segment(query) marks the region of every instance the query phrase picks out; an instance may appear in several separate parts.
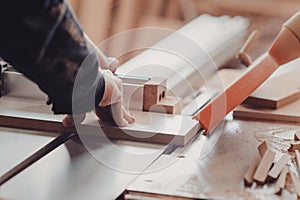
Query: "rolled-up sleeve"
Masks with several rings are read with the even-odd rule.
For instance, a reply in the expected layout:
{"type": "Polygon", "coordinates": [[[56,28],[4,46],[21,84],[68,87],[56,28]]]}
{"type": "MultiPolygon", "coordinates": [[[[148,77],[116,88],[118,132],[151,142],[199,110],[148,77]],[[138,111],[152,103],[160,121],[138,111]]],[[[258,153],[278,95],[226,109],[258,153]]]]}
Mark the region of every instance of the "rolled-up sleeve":
{"type": "Polygon", "coordinates": [[[92,110],[94,105],[100,101],[104,92],[104,80],[98,66],[97,56],[91,52],[86,42],[81,28],[68,5],[62,0],[30,0],[26,1],[12,0],[2,0],[0,6],[1,10],[0,15],[1,32],[0,43],[0,56],[13,65],[15,68],[37,84],[50,98],[52,103],[52,109],[55,114],[73,114],[72,107],[72,96],[75,81],[80,84],[81,91],[76,95],[75,104],[80,105],[79,109],[76,109],[76,113],[86,112],[92,110]],[[94,98],[95,104],[84,103],[86,99],[94,98]],[[88,56],[88,61],[86,65],[82,65],[88,56]]]}

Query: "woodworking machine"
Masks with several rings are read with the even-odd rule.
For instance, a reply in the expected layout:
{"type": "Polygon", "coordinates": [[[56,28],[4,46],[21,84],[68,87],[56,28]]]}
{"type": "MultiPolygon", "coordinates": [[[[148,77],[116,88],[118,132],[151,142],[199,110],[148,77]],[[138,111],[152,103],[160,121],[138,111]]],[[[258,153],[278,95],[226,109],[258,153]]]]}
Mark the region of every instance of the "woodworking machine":
{"type": "MultiPolygon", "coordinates": [[[[219,17],[213,17],[206,14],[198,17],[181,28],[123,64],[117,70],[115,75],[122,79],[124,90],[124,104],[137,118],[136,122],[124,128],[119,128],[113,125],[101,123],[103,129],[107,130],[107,137],[168,144],[185,145],[200,129],[196,120],[192,120],[192,116],[223,89],[221,79],[210,81],[219,69],[234,59],[245,40],[248,30],[249,22],[246,18],[225,16],[219,17]],[[128,132],[133,134],[124,134],[128,132]]],[[[37,86],[11,67],[1,67],[1,104],[0,109],[1,125],[22,128],[47,130],[52,131],[63,131],[59,124],[63,116],[54,116],[44,108],[47,96],[41,92],[37,86]],[[12,101],[29,102],[26,106],[5,106],[12,101]],[[30,102],[44,102],[36,104],[30,106],[30,102]],[[51,126],[43,126],[48,122],[52,122],[51,126]],[[31,121],[31,123],[24,123],[22,119],[31,121]],[[41,106],[40,111],[36,105],[41,106]]],[[[87,119],[83,124],[87,127],[94,127],[92,120],[87,119]]]]}

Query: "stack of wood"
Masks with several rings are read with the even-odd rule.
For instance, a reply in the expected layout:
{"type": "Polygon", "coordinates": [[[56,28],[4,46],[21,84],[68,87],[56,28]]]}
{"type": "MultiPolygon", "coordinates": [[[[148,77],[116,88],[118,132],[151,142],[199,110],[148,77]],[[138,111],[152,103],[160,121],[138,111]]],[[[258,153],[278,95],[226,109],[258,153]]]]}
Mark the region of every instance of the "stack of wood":
{"type": "MultiPolygon", "coordinates": [[[[298,197],[300,197],[300,180],[292,169],[292,167],[288,164],[291,160],[292,157],[287,153],[282,154],[280,158],[275,162],[276,153],[272,149],[268,147],[267,143],[264,140],[258,147],[259,154],[253,160],[251,165],[246,172],[244,176],[244,183],[246,187],[251,187],[255,181],[257,185],[272,184],[274,183],[274,194],[281,195],[283,189],[288,185],[287,180],[291,180],[291,182],[298,197]],[[289,175],[289,179],[287,178],[289,175]]],[[[299,143],[300,135],[300,130],[295,134],[295,138],[299,142],[293,143],[289,149],[290,153],[295,153],[295,165],[299,176],[300,174],[300,141],[299,143]]]]}

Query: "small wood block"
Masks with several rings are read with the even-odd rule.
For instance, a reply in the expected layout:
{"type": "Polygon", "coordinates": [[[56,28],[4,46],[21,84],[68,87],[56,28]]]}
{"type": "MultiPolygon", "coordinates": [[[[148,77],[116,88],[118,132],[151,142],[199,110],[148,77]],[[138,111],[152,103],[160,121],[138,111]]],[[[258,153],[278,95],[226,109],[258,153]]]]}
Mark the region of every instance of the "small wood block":
{"type": "Polygon", "coordinates": [[[258,150],[260,154],[261,158],[262,158],[268,148],[266,142],[264,141],[258,146],[258,150]]]}
{"type": "Polygon", "coordinates": [[[262,159],[258,156],[255,156],[255,157],[252,162],[246,173],[244,175],[244,182],[245,186],[249,186],[249,188],[252,184],[254,180],[253,177],[258,165],[259,165],[259,164],[261,160],[262,159]]]}
{"type": "Polygon", "coordinates": [[[151,111],[158,112],[160,112],[170,114],[180,114],[181,112],[180,106],[180,102],[178,98],[169,96],[168,97],[164,97],[161,101],[151,107],[151,111]]]}
{"type": "Polygon", "coordinates": [[[296,176],[294,172],[292,172],[289,168],[289,172],[292,182],[293,185],[296,193],[299,198],[300,196],[300,181],[296,176]]]}
{"type": "Polygon", "coordinates": [[[156,78],[153,78],[144,84],[143,101],[143,111],[149,111],[153,105],[157,104],[160,101],[165,97],[166,91],[166,79],[164,78],[154,77],[156,78]]]}
{"type": "Polygon", "coordinates": [[[300,142],[292,142],[288,150],[288,151],[293,152],[296,150],[300,150],[300,142]]]}
{"type": "Polygon", "coordinates": [[[268,175],[268,173],[274,161],[275,157],[275,153],[272,151],[268,149],[267,149],[263,157],[256,170],[253,179],[259,183],[263,183],[265,182],[268,175]]]}
{"type": "Polygon", "coordinates": [[[288,167],[289,166],[285,165],[281,172],[277,181],[275,185],[274,193],[277,195],[281,195],[282,191],[283,188],[284,190],[286,179],[286,178],[288,171],[288,167]]]}
{"type": "Polygon", "coordinates": [[[295,150],[295,158],[298,172],[300,175],[300,154],[299,150],[295,150]]]}
{"type": "Polygon", "coordinates": [[[300,141],[300,130],[298,130],[294,135],[294,140],[299,141],[300,141]]]}
{"type": "Polygon", "coordinates": [[[269,172],[268,175],[271,179],[276,179],[278,178],[280,173],[282,170],[290,160],[292,158],[287,154],[283,154],[281,158],[277,161],[269,172]]]}

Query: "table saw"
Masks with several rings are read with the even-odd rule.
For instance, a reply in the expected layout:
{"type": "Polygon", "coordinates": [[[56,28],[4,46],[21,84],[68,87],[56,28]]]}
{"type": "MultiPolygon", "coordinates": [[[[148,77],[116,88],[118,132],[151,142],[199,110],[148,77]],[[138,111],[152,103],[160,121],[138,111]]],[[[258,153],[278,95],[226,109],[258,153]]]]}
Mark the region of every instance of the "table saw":
{"type": "MultiPolygon", "coordinates": [[[[245,194],[238,194],[241,180],[237,179],[247,167],[247,156],[251,157],[254,153],[253,147],[254,139],[250,139],[244,132],[254,135],[258,132],[264,130],[272,132],[275,128],[279,132],[287,131],[292,132],[297,126],[288,124],[284,130],[277,126],[253,122],[235,121],[229,116],[207,136],[197,134],[201,129],[197,121],[191,119],[193,115],[241,74],[246,69],[220,69],[233,60],[248,34],[249,20],[239,17],[214,17],[203,15],[184,26],[177,33],[173,33],[120,66],[115,74],[123,80],[125,105],[137,118],[137,122],[123,129],[108,123],[95,124],[95,116],[91,113],[81,127],[87,136],[71,136],[68,141],[62,140],[46,155],[42,154],[32,165],[20,170],[0,186],[0,197],[12,199],[123,199],[126,192],[136,199],[144,199],[139,197],[143,192],[161,194],[163,199],[173,199],[169,196],[178,196],[182,198],[203,198],[238,197],[243,198],[245,194]],[[221,170],[230,171],[227,175],[234,177],[230,184],[221,186],[224,179],[229,180],[221,170]],[[105,130],[105,137],[96,137],[100,126],[105,130]],[[226,162],[231,159],[231,165],[222,169],[223,165],[214,165],[226,162]],[[149,91],[155,89],[154,96],[145,96],[145,90],[149,91]],[[174,175],[162,181],[164,175],[174,172],[174,175]],[[234,144],[238,144],[233,151],[227,152],[234,144]],[[228,168],[238,166],[237,170],[233,171],[228,168]],[[248,129],[253,126],[257,126],[255,130],[248,129]],[[239,142],[246,140],[246,146],[239,142]],[[213,169],[208,174],[206,169],[213,169]],[[86,143],[94,145],[87,147],[86,143]]],[[[52,116],[49,107],[45,105],[46,95],[39,91],[38,87],[10,67],[3,67],[1,77],[0,117],[1,158],[5,165],[1,165],[1,176],[28,158],[37,158],[34,152],[38,152],[56,138],[75,130],[65,130],[60,124],[63,116],[52,116]]]]}

